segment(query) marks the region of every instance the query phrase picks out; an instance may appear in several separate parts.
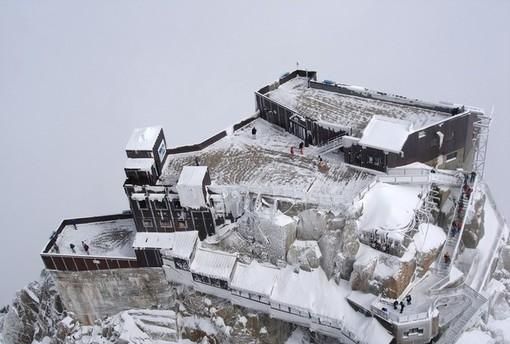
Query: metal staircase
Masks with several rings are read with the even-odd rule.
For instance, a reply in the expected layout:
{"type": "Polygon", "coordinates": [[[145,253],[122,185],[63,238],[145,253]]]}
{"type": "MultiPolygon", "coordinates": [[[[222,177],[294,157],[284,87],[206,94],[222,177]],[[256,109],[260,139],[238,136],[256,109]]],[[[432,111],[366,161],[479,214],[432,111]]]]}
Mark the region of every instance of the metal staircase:
{"type": "Polygon", "coordinates": [[[328,141],[324,144],[318,147],[318,154],[325,154],[331,152],[340,148],[343,147],[343,139],[342,135],[332,139],[328,141]]]}
{"type": "MultiPolygon", "coordinates": [[[[436,343],[439,344],[452,344],[456,342],[476,315],[483,310],[482,308],[487,301],[488,300],[467,285],[463,285],[463,287],[459,289],[457,294],[461,292],[471,300],[464,311],[455,319],[450,324],[446,331],[444,332],[436,343]]],[[[447,296],[448,297],[455,297],[455,295],[447,296]]]]}
{"type": "Polygon", "coordinates": [[[473,169],[479,176],[483,176],[485,167],[485,163],[487,151],[489,132],[489,128],[491,120],[491,116],[484,114],[479,114],[476,122],[474,123],[473,138],[475,149],[475,153],[473,163],[473,169]]]}

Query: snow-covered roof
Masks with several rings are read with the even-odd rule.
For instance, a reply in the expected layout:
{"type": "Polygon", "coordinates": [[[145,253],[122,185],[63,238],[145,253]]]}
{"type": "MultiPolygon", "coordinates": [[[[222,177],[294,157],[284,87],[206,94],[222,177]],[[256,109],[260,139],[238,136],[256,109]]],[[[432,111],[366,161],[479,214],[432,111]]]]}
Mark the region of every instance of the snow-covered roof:
{"type": "Polygon", "coordinates": [[[361,138],[358,143],[362,146],[374,148],[389,152],[400,153],[404,144],[412,130],[412,125],[410,122],[402,120],[389,118],[377,115],[372,117],[372,118],[364,130],[361,138]]]}
{"type": "Polygon", "coordinates": [[[419,208],[422,200],[419,196],[423,196],[423,190],[421,186],[411,185],[397,185],[378,182],[366,193],[360,202],[363,206],[363,215],[358,220],[360,230],[380,229],[390,231],[397,231],[405,229],[413,222],[415,209],[419,208]]]}
{"type": "Polygon", "coordinates": [[[121,219],[106,221],[99,221],[86,223],[66,225],[58,236],[56,242],[58,246],[60,254],[83,255],[87,254],[83,247],[81,242],[84,241],[89,247],[89,253],[91,256],[112,257],[127,257],[134,258],[133,242],[135,238],[136,228],[133,219],[121,219]],[[70,244],[74,244],[75,248],[75,252],[70,248],[70,244]]]}
{"type": "Polygon", "coordinates": [[[207,166],[184,166],[182,170],[178,181],[178,185],[189,186],[202,186],[205,176],[207,172],[208,168],[207,166]]]}
{"type": "Polygon", "coordinates": [[[158,136],[162,129],[162,126],[154,126],[150,127],[140,128],[135,128],[126,146],[126,150],[131,151],[143,151],[152,150],[158,136]]]}
{"type": "Polygon", "coordinates": [[[301,139],[281,129],[262,119],[258,118],[245,127],[236,131],[204,149],[196,152],[173,154],[166,161],[158,185],[175,185],[183,168],[195,164],[195,159],[199,160],[200,164],[207,165],[211,180],[210,190],[217,193],[242,192],[247,189],[252,192],[277,195],[285,197],[298,198],[319,203],[323,200],[336,204],[350,204],[355,196],[371,183],[375,178],[372,174],[352,168],[340,162],[329,165],[329,169],[323,173],[318,174],[316,163],[318,153],[316,147],[311,146],[304,149],[304,154],[290,155],[290,146],[298,147],[301,139]],[[256,138],[250,133],[254,126],[257,130],[256,138]]]}
{"type": "Polygon", "coordinates": [[[173,233],[144,232],[137,232],[133,245],[134,248],[154,248],[159,249],[168,248],[172,248],[174,244],[174,238],[172,235],[173,233]]]}
{"type": "Polygon", "coordinates": [[[150,171],[152,167],[154,164],[154,160],[150,158],[128,158],[126,161],[125,165],[125,169],[133,169],[145,171],[150,171]]]}
{"type": "Polygon", "coordinates": [[[193,252],[198,236],[198,231],[187,231],[185,232],[158,233],[152,232],[140,232],[136,233],[136,237],[132,247],[137,248],[152,248],[161,249],[163,254],[169,256],[188,260],[193,252]]]}
{"type": "Polygon", "coordinates": [[[191,272],[210,277],[225,280],[229,280],[237,258],[235,255],[224,252],[208,250],[201,248],[196,250],[195,255],[190,267],[191,272]]]}
{"type": "Polygon", "coordinates": [[[307,311],[316,316],[325,317],[343,322],[345,328],[359,335],[359,339],[371,343],[389,343],[392,338],[380,325],[356,311],[349,305],[346,298],[351,292],[350,284],[346,281],[342,281],[338,284],[328,278],[322,269],[315,269],[310,272],[299,270],[298,274],[290,267],[281,269],[271,296],[271,303],[276,303],[307,311]],[[370,337],[366,333],[375,334],[382,334],[378,339],[370,341],[370,337]]]}
{"type": "MultiPolygon", "coordinates": [[[[451,116],[451,114],[408,105],[398,104],[393,102],[348,95],[309,87],[307,77],[296,77],[281,85],[276,89],[266,94],[269,98],[310,119],[323,123],[327,128],[331,128],[331,124],[352,128],[354,135],[362,131],[373,116],[378,115],[390,118],[401,119],[411,122],[416,129],[426,127],[446,119],[451,116]]],[[[350,88],[358,92],[365,89],[350,88]]]]}
{"type": "Polygon", "coordinates": [[[269,297],[270,295],[279,273],[279,269],[275,267],[261,264],[254,260],[249,264],[238,263],[234,271],[230,285],[234,289],[250,292],[269,297]]]}
{"type": "Polygon", "coordinates": [[[174,240],[172,248],[163,251],[165,255],[187,260],[191,257],[198,239],[198,231],[187,231],[185,232],[178,232],[172,233],[174,240]]]}
{"type": "Polygon", "coordinates": [[[163,193],[151,193],[148,195],[148,199],[152,201],[156,200],[157,201],[162,202],[166,195],[163,193]]]}
{"type": "Polygon", "coordinates": [[[132,194],[131,195],[131,199],[134,200],[138,201],[142,201],[146,199],[146,195],[143,193],[134,193],[132,194]]]}
{"type": "Polygon", "coordinates": [[[418,228],[418,232],[413,236],[414,243],[417,251],[425,253],[438,249],[442,246],[446,239],[446,235],[441,227],[428,223],[421,223],[418,228]]]}

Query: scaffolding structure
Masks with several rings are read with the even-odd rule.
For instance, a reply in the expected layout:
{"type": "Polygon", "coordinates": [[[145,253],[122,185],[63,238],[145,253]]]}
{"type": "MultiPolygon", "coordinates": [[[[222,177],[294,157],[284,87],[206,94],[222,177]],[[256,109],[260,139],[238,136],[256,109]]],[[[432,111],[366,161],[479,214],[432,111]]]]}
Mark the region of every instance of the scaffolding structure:
{"type": "Polygon", "coordinates": [[[489,129],[491,120],[491,116],[484,113],[477,114],[477,119],[474,124],[473,138],[475,150],[474,158],[473,163],[473,169],[478,175],[483,177],[485,168],[485,164],[487,152],[489,133],[489,129]]]}

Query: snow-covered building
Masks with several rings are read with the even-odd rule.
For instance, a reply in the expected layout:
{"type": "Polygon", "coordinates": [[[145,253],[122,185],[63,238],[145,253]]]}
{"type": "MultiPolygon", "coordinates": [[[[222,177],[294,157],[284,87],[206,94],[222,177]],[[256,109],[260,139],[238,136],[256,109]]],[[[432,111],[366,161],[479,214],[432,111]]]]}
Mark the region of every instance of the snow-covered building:
{"type": "MultiPolygon", "coordinates": [[[[162,127],[136,128],[127,143],[124,188],[131,211],[112,216],[65,220],[53,235],[41,254],[45,267],[63,281],[68,272],[131,269],[158,271],[165,283],[186,285],[200,291],[340,339],[347,343],[426,343],[442,332],[447,333],[453,321],[442,309],[452,311],[446,304],[460,292],[466,292],[474,305],[484,305],[486,300],[478,293],[487,279],[484,273],[452,267],[452,262],[461,250],[464,226],[476,227],[475,213],[482,207],[487,190],[479,187],[482,163],[479,119],[484,116],[482,111],[460,105],[425,102],[329,81],[317,82],[317,72],[297,70],[256,92],[257,113],[198,144],[168,149],[162,127]],[[463,282],[474,281],[462,289],[449,287],[463,282]],[[411,293],[416,301],[403,303],[411,293]]],[[[498,240],[495,233],[489,243],[481,242],[488,247],[498,240]]],[[[100,313],[95,309],[87,317],[92,318],[100,313]]],[[[491,258],[484,256],[479,259],[490,264],[491,258]]],[[[138,287],[137,281],[128,281],[134,289],[138,287]]]]}
{"type": "Polygon", "coordinates": [[[405,165],[415,162],[423,162],[443,168],[469,167],[472,163],[476,123],[485,116],[482,110],[455,104],[441,103],[433,103],[372,90],[362,87],[343,84],[331,81],[317,82],[317,72],[301,70],[286,74],[277,81],[262,88],[256,92],[257,107],[261,117],[285,129],[298,137],[306,144],[321,146],[326,150],[334,149],[343,151],[345,162],[372,169],[384,171],[389,168],[405,165]]]}

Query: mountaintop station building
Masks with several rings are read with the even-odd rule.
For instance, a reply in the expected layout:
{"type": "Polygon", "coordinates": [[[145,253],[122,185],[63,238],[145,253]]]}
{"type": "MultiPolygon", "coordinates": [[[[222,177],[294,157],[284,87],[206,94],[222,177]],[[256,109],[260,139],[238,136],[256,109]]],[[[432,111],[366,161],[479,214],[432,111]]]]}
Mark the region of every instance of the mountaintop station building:
{"type": "MultiPolygon", "coordinates": [[[[64,220],[40,254],[47,270],[61,272],[94,271],[151,268],[163,268],[167,279],[230,300],[235,303],[352,343],[425,343],[437,336],[443,320],[433,305],[436,296],[423,296],[432,303],[415,307],[418,317],[403,317],[388,312],[385,299],[369,293],[354,292],[344,284],[337,285],[320,267],[297,273],[284,259],[298,239],[297,212],[308,209],[321,209],[336,214],[346,213],[361,202],[364,216],[358,222],[360,226],[355,241],[362,245],[357,257],[384,257],[405,265],[414,246],[410,238],[421,233],[424,224],[435,220],[437,230],[448,234],[452,223],[462,231],[468,210],[475,203],[465,195],[466,187],[474,189],[483,173],[489,119],[482,110],[462,105],[427,102],[329,81],[317,81],[317,72],[296,69],[256,91],[256,114],[198,144],[173,148],[167,147],[163,129],[159,126],[135,129],[126,146],[125,180],[123,186],[131,210],[116,215],[64,220]],[[220,250],[215,245],[235,234],[254,244],[262,242],[269,261],[239,261],[239,254],[220,250]],[[407,199],[406,205],[395,203],[396,212],[385,211],[384,226],[380,222],[381,211],[374,207],[386,197],[407,199]],[[437,212],[448,206],[453,207],[451,212],[436,222],[437,212]],[[448,204],[453,197],[461,197],[462,206],[448,204]]],[[[450,273],[451,267],[438,264],[432,274],[435,288],[450,273]]],[[[438,251],[455,257],[459,244],[458,237],[438,251]]],[[[473,302],[486,303],[475,291],[470,291],[473,302]]],[[[404,290],[392,291],[394,298],[403,297],[404,290]]]]}

